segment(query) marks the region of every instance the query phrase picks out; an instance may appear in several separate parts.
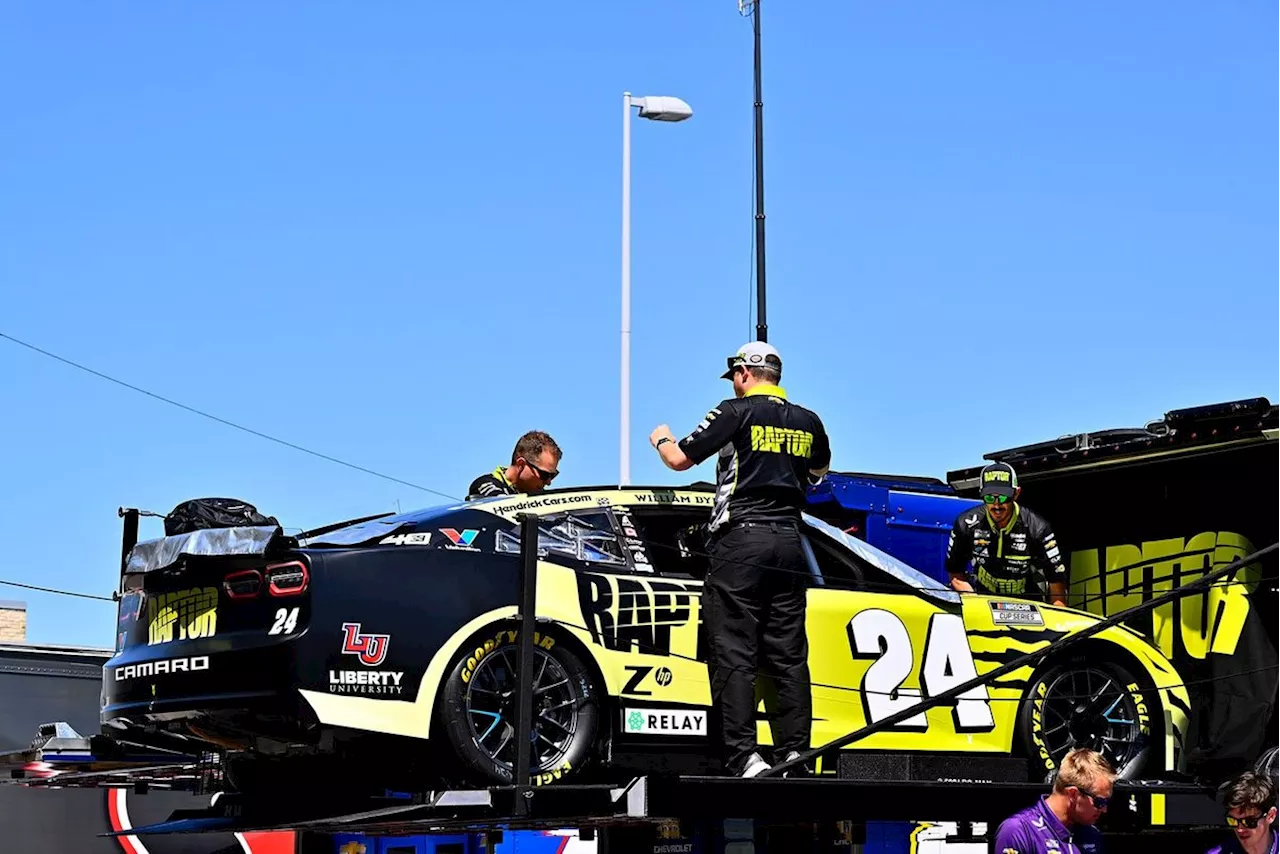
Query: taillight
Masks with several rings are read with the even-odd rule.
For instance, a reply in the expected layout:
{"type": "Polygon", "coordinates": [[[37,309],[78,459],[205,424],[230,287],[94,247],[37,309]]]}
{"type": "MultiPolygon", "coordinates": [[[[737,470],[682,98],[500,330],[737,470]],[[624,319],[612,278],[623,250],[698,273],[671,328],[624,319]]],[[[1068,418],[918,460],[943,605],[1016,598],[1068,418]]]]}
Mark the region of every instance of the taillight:
{"type": "Polygon", "coordinates": [[[273,565],[266,567],[266,575],[271,595],[276,597],[298,595],[307,589],[309,582],[309,572],[303,563],[296,561],[273,565]]]}
{"type": "Polygon", "coordinates": [[[223,588],[230,599],[242,599],[253,598],[259,595],[263,582],[262,574],[256,568],[232,573],[224,577],[223,588]]]}

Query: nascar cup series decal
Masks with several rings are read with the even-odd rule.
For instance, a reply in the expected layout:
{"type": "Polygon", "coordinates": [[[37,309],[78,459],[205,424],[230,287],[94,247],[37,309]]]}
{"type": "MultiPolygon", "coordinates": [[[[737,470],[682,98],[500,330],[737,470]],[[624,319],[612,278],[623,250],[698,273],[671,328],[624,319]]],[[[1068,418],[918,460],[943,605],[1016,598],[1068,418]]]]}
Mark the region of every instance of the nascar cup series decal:
{"type": "Polygon", "coordinates": [[[1036,605],[1028,602],[1000,601],[989,601],[993,624],[999,625],[1023,625],[1044,626],[1044,620],[1036,605]]]}
{"type": "MultiPolygon", "coordinates": [[[[403,690],[402,682],[404,673],[399,671],[355,670],[331,670],[329,672],[329,689],[331,693],[367,695],[400,695],[403,690]]],[[[364,668],[375,668],[384,664],[389,648],[390,634],[361,633],[361,623],[344,623],[341,654],[354,656],[364,668]]]]}

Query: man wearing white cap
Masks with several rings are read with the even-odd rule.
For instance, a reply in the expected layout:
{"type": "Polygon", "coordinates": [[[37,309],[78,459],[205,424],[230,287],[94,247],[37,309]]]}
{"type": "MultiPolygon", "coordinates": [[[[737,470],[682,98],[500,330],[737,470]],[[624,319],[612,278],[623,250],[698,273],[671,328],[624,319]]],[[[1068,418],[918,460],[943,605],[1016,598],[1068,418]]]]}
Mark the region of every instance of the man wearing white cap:
{"type": "Polygon", "coordinates": [[[666,424],[654,430],[649,439],[670,469],[683,472],[718,453],[716,490],[709,529],[711,558],[702,600],[710,645],[711,698],[722,719],[724,766],[730,774],[753,777],[769,767],[757,749],[755,715],[755,682],[762,663],[777,685],[780,715],[774,726],[775,758],[783,762],[810,748],[811,708],[805,615],[807,566],[798,528],[807,486],[820,480],[829,468],[832,453],[823,423],[815,413],[788,400],[780,385],[782,362],[777,350],[766,342],[749,342],[727,360],[728,369],[721,377],[732,381],[735,397],[720,402],[688,436],[677,441],[666,424]]]}

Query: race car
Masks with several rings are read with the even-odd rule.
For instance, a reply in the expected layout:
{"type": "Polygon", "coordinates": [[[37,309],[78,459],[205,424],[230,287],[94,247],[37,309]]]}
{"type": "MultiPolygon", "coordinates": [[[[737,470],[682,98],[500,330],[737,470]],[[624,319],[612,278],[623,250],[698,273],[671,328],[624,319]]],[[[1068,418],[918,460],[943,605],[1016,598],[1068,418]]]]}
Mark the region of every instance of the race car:
{"type": "MultiPolygon", "coordinates": [[[[703,534],[713,501],[712,488],[583,487],[483,499],[342,524],[291,538],[276,524],[203,529],[136,543],[123,563],[116,652],[103,668],[103,731],[132,742],[217,751],[230,787],[243,790],[340,778],[406,786],[429,778],[453,784],[509,784],[515,762],[522,514],[535,514],[538,524],[531,769],[533,784],[610,779],[641,769],[718,772],[716,722],[712,713],[700,595],[708,560],[703,534]]],[[[813,710],[812,746],[818,747],[1097,623],[1096,615],[1027,600],[960,594],[850,534],[806,514],[801,523],[808,561],[807,629],[813,710]]],[[[1106,753],[1125,779],[1181,771],[1190,704],[1184,681],[1156,646],[1131,629],[1114,625],[1058,654],[1054,652],[840,749],[846,758],[885,753],[1023,758],[1031,781],[1043,779],[1071,747],[1085,744],[1106,753]]],[[[764,682],[758,728],[761,745],[770,746],[770,691],[764,682]]],[[[835,774],[838,763],[824,755],[815,772],[835,774]]]]}

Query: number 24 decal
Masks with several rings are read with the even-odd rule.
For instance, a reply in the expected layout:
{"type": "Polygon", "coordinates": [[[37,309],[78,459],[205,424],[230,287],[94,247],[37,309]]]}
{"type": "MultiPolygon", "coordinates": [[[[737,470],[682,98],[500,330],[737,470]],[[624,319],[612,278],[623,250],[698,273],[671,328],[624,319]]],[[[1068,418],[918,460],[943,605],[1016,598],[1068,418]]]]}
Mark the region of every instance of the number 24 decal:
{"type": "Polygon", "coordinates": [[[268,633],[269,635],[290,634],[295,630],[297,623],[299,608],[296,606],[290,609],[281,608],[276,612],[273,625],[268,633]]]}
{"type": "MultiPolygon", "coordinates": [[[[901,619],[890,611],[869,608],[852,617],[847,628],[851,652],[855,659],[875,659],[865,673],[861,692],[864,712],[870,724],[917,704],[923,699],[920,689],[900,687],[914,669],[915,657],[910,636],[901,619]]],[[[961,616],[939,612],[931,617],[926,637],[920,680],[926,696],[935,695],[975,678],[977,674],[961,616]]],[[[950,700],[956,732],[980,732],[993,730],[994,724],[987,687],[979,685],[950,700]]],[[[924,732],[929,728],[926,713],[922,711],[892,727],[897,730],[924,732]]]]}

